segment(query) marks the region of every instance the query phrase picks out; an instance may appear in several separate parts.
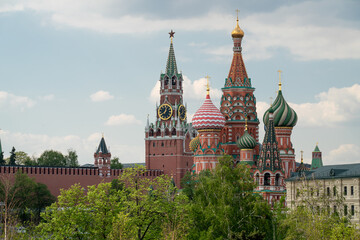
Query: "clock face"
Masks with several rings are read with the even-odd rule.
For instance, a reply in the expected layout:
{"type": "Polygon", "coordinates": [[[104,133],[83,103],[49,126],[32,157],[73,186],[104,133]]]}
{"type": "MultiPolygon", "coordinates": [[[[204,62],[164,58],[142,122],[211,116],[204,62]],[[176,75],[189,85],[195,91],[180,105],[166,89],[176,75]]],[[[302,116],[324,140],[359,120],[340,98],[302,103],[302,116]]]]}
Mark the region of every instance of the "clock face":
{"type": "Polygon", "coordinates": [[[181,121],[182,119],[182,121],[186,119],[186,110],[184,106],[182,105],[180,105],[178,109],[178,114],[181,121]]]}
{"type": "Polygon", "coordinates": [[[159,117],[163,120],[167,120],[171,117],[173,112],[172,107],[168,104],[162,104],[158,109],[158,113],[159,117]]]}

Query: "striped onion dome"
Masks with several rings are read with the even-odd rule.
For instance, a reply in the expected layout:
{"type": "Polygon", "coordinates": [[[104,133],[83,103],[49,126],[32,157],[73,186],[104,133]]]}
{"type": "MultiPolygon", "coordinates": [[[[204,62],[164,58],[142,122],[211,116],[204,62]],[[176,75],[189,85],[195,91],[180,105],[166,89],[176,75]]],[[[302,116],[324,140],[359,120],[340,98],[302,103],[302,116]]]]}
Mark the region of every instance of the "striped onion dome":
{"type": "MultiPolygon", "coordinates": [[[[281,90],[279,90],[278,93],[277,97],[272,105],[272,109],[274,110],[273,116],[274,126],[277,127],[293,127],[296,125],[297,121],[297,115],[295,111],[288,105],[283,96],[281,90]]],[[[263,117],[263,121],[265,126],[266,126],[269,120],[269,108],[265,113],[263,117]]]]}
{"type": "Polygon", "coordinates": [[[219,110],[212,102],[208,93],[203,104],[197,111],[193,117],[192,120],[192,124],[195,129],[221,129],[224,127],[225,123],[225,119],[221,112],[219,110]]]}
{"type": "Polygon", "coordinates": [[[237,144],[240,149],[254,149],[256,146],[256,140],[248,133],[247,129],[246,129],[243,135],[237,140],[237,144]]]}
{"type": "Polygon", "coordinates": [[[189,146],[191,151],[194,152],[195,152],[198,147],[200,144],[199,136],[198,136],[194,138],[190,141],[189,146]]]}

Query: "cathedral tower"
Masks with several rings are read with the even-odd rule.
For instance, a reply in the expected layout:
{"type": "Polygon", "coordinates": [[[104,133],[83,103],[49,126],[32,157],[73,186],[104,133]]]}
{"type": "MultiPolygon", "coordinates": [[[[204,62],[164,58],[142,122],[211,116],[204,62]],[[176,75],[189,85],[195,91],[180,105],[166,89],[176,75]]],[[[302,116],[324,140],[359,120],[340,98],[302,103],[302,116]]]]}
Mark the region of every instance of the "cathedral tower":
{"type": "MultiPolygon", "coordinates": [[[[279,87],[278,94],[271,108],[274,110],[273,116],[273,120],[275,128],[276,137],[277,137],[278,146],[280,153],[280,157],[282,161],[282,167],[285,173],[285,178],[291,177],[291,172],[294,172],[296,167],[295,160],[295,151],[292,144],[291,140],[292,128],[296,125],[297,121],[297,115],[295,111],[288,105],[284,98],[282,94],[281,83],[281,72],[279,69],[279,87]]],[[[269,108],[265,113],[263,119],[265,127],[269,121],[269,108]]]]}
{"type": "Polygon", "coordinates": [[[145,128],[145,159],[147,169],[157,169],[164,170],[164,173],[173,176],[178,188],[180,185],[180,179],[184,176],[187,171],[190,171],[193,161],[192,153],[189,147],[190,140],[196,135],[196,131],[187,122],[187,113],[183,98],[183,78],[182,73],[178,73],[173,44],[174,33],[171,29],[170,36],[170,45],[165,73],[161,73],[160,78],[160,104],[156,106],[155,114],[156,118],[155,123],[149,123],[149,119],[147,119],[147,124],[145,128]]]}
{"type": "Polygon", "coordinates": [[[194,158],[195,172],[198,173],[203,170],[209,170],[214,169],[218,162],[218,158],[222,155],[223,151],[221,150],[220,143],[220,136],[221,130],[225,124],[225,118],[212,102],[210,96],[209,81],[209,77],[207,76],[208,83],[207,86],[207,93],[206,98],[203,104],[197,111],[194,115],[192,120],[193,126],[199,133],[197,140],[191,142],[191,148],[194,152],[194,158]]]}
{"type": "Polygon", "coordinates": [[[274,126],[274,118],[273,120],[274,111],[272,107],[268,111],[268,121],[266,124],[266,131],[263,142],[259,160],[257,164],[257,168],[254,173],[254,178],[258,185],[255,191],[262,193],[263,197],[270,203],[279,200],[281,196],[285,194],[284,177],[284,172],[282,168],[281,160],[279,152],[277,139],[276,136],[276,132],[274,126]]]}
{"type": "MultiPolygon", "coordinates": [[[[244,36],[244,32],[239,26],[239,21],[237,17],[236,26],[231,35],[232,35],[234,45],[233,50],[233,58],[228,76],[225,80],[225,84],[222,90],[223,94],[221,98],[221,105],[220,110],[226,119],[226,123],[221,133],[222,146],[226,154],[232,155],[238,162],[240,159],[240,151],[235,142],[244,134],[245,128],[245,119],[248,119],[248,132],[257,142],[259,141],[258,130],[259,121],[257,116],[256,107],[256,99],[253,93],[255,89],[251,84],[251,80],[248,76],[246,70],[242,55],[242,48],[241,43],[244,36]]],[[[255,157],[256,159],[259,153],[259,146],[257,145],[255,149],[255,157]]]]}

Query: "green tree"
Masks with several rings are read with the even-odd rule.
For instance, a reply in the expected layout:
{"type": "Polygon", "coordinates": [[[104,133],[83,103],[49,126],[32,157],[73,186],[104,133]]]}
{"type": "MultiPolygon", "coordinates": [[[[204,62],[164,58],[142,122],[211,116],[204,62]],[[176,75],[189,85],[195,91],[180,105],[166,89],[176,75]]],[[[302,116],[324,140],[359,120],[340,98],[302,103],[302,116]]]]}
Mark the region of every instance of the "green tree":
{"type": "Polygon", "coordinates": [[[27,165],[26,163],[30,162],[31,161],[32,161],[30,157],[29,158],[28,154],[22,151],[17,151],[15,152],[17,163],[20,165],[27,165]]]}
{"type": "Polygon", "coordinates": [[[66,166],[73,167],[78,167],[79,165],[78,160],[78,156],[75,150],[69,149],[68,152],[69,153],[65,156],[66,160],[66,166]]]}
{"type": "Polygon", "coordinates": [[[67,162],[66,159],[61,152],[52,150],[45,150],[38,159],[38,165],[41,166],[53,166],[62,167],[67,166],[67,162]]]}
{"type": "Polygon", "coordinates": [[[111,162],[111,169],[122,169],[123,167],[122,163],[120,163],[119,158],[120,157],[115,157],[113,158],[112,158],[110,162],[111,162]]]}
{"type": "Polygon", "coordinates": [[[14,239],[14,232],[8,230],[14,230],[14,228],[9,228],[9,226],[14,226],[19,221],[24,222],[28,220],[33,220],[36,224],[40,219],[40,211],[55,201],[55,197],[51,195],[46,185],[37,183],[19,170],[15,175],[14,179],[7,175],[1,176],[0,189],[0,200],[3,204],[2,209],[4,223],[5,223],[4,229],[5,235],[5,239],[14,239]]]}
{"type": "Polygon", "coordinates": [[[191,212],[193,226],[190,233],[189,239],[267,239],[272,238],[272,226],[271,228],[272,214],[269,204],[263,200],[261,196],[254,194],[255,185],[247,165],[238,165],[235,167],[231,156],[226,155],[219,159],[219,162],[214,170],[201,172],[197,178],[191,212]]]}
{"type": "Polygon", "coordinates": [[[10,151],[9,165],[16,165],[16,155],[15,151],[16,151],[15,147],[13,147],[11,153],[10,151]]]}
{"type": "Polygon", "coordinates": [[[6,163],[5,159],[4,158],[4,153],[0,148],[0,165],[5,165],[6,163]]]}
{"type": "Polygon", "coordinates": [[[37,237],[41,236],[46,239],[50,237],[56,239],[185,239],[189,226],[188,203],[186,195],[176,193],[176,189],[168,176],[162,176],[152,179],[144,177],[145,169],[146,168],[142,167],[125,170],[118,180],[111,183],[102,183],[98,185],[91,186],[86,190],[78,184],[73,185],[69,190],[62,190],[57,202],[48,207],[42,214],[44,221],[39,224],[37,237]]]}

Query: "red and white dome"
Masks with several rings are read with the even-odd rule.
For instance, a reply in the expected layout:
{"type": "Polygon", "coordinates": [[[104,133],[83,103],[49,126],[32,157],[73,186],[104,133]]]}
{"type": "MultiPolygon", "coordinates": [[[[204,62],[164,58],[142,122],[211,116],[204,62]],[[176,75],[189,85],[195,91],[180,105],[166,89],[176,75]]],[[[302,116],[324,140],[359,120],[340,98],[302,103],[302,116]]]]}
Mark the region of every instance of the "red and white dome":
{"type": "Polygon", "coordinates": [[[192,124],[195,129],[220,129],[224,127],[225,123],[225,119],[221,112],[220,112],[212,102],[209,95],[208,93],[203,104],[197,111],[193,117],[192,120],[192,124]]]}

